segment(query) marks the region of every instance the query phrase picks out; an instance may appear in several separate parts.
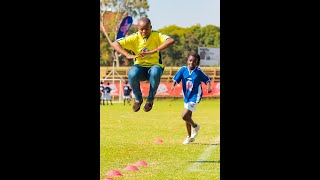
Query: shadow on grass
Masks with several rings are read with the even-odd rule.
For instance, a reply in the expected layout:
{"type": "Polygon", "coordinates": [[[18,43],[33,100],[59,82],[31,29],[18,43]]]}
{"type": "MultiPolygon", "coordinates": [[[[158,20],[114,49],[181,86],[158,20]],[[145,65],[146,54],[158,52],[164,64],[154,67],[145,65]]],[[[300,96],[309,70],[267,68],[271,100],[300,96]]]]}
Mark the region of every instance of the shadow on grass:
{"type": "Polygon", "coordinates": [[[189,163],[220,163],[220,160],[216,161],[210,161],[202,160],[204,161],[200,160],[198,161],[189,161],[189,163]]]}
{"type": "Polygon", "coordinates": [[[193,142],[195,143],[191,143],[189,144],[200,145],[220,145],[220,143],[216,144],[218,143],[213,144],[205,143],[199,143],[193,142]]]}

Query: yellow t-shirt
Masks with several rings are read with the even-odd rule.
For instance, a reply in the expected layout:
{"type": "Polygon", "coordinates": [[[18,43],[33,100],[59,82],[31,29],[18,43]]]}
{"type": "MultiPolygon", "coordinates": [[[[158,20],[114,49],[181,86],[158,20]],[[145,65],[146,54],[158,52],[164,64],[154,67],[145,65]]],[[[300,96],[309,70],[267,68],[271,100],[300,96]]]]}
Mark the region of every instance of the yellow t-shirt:
{"type": "MultiPolygon", "coordinates": [[[[146,51],[153,50],[155,49],[163,43],[169,38],[172,38],[169,36],[156,31],[152,31],[150,35],[147,39],[144,39],[139,32],[134,33],[126,37],[117,39],[116,41],[125,49],[131,50],[135,55],[139,56],[141,52],[146,51]]],[[[160,52],[146,55],[142,58],[135,58],[134,60],[134,64],[137,64],[143,67],[150,67],[154,65],[158,65],[162,67],[163,69],[164,65],[162,61],[162,57],[160,52]]]]}

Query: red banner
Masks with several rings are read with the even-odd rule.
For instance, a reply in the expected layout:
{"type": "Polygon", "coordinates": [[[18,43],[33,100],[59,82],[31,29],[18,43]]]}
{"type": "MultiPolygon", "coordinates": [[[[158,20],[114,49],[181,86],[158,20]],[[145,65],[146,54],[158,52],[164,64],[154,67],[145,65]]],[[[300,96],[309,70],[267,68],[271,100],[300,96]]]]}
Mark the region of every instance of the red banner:
{"type": "MultiPolygon", "coordinates": [[[[176,85],[174,90],[170,91],[172,83],[170,82],[160,82],[157,92],[156,97],[171,97],[169,96],[176,97],[183,97],[183,95],[181,83],[176,85]]],[[[207,86],[206,84],[202,84],[203,93],[203,97],[220,97],[220,82],[215,82],[211,83],[212,92],[210,93],[207,92],[207,86]]],[[[112,96],[119,96],[119,94],[123,95],[123,87],[124,83],[122,83],[122,87],[120,88],[119,89],[120,84],[117,82],[113,83],[115,84],[110,83],[110,86],[112,90],[111,93],[112,96]]],[[[140,86],[142,93],[143,97],[147,97],[149,93],[149,86],[150,86],[148,82],[140,82],[140,86]]]]}

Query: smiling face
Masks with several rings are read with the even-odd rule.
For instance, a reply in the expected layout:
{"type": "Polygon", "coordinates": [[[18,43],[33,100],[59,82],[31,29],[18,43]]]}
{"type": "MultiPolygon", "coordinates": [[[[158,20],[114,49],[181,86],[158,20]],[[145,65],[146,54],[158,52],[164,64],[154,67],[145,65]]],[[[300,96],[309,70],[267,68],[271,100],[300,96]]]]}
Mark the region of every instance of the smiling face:
{"type": "Polygon", "coordinates": [[[191,71],[192,70],[196,67],[198,63],[198,59],[197,58],[193,56],[189,56],[187,60],[188,67],[191,71]]]}
{"type": "Polygon", "coordinates": [[[148,38],[150,36],[152,27],[149,19],[145,18],[142,18],[138,20],[138,25],[137,23],[138,30],[142,37],[144,38],[148,38]]]}

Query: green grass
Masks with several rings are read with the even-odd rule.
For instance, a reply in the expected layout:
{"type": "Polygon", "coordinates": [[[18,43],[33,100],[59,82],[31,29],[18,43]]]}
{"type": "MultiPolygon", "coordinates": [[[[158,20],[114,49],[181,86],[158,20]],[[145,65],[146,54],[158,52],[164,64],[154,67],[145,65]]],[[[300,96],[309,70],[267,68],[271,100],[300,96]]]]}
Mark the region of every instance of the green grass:
{"type": "Polygon", "coordinates": [[[203,99],[193,114],[193,120],[201,125],[201,128],[195,142],[188,145],[181,144],[187,135],[185,127],[185,123],[181,118],[181,114],[183,110],[183,99],[176,99],[174,100],[155,100],[153,109],[149,112],[143,112],[143,104],[139,112],[132,112],[132,106],[127,105],[125,106],[121,103],[115,103],[112,105],[100,105],[100,179],[102,180],[107,177],[115,179],[146,180],[155,179],[159,180],[178,179],[184,179],[188,180],[195,179],[207,179],[220,180],[220,99],[203,99]],[[127,165],[132,165],[141,160],[146,162],[150,165],[145,167],[139,166],[140,171],[127,171],[123,170],[127,165]],[[105,174],[111,170],[119,170],[124,175],[121,177],[110,177],[105,174]],[[154,143],[154,139],[161,139],[165,142],[161,144],[154,143]]]}

